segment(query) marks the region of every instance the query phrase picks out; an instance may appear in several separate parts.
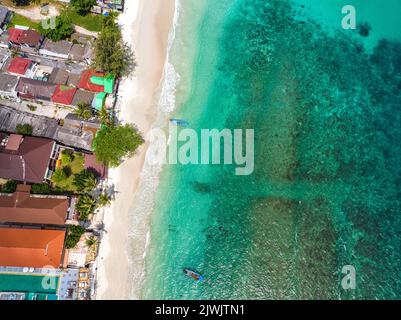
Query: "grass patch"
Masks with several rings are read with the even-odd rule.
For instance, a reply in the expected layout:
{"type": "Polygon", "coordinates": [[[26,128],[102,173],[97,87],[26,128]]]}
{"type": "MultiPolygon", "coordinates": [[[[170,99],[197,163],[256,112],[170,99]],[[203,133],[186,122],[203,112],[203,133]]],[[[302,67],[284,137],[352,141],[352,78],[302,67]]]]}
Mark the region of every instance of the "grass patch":
{"type": "Polygon", "coordinates": [[[84,168],[84,157],[82,153],[73,153],[71,161],[66,163],[62,163],[60,168],[62,169],[67,168],[69,172],[69,176],[65,179],[59,182],[53,182],[55,188],[61,190],[59,189],[66,191],[77,192],[76,188],[73,183],[74,179],[74,175],[81,172],[84,168]]]}
{"type": "Polygon", "coordinates": [[[16,13],[14,13],[13,16],[11,23],[9,24],[9,28],[12,27],[16,26],[14,25],[19,25],[26,26],[32,29],[38,30],[39,24],[38,22],[35,22],[26,17],[16,13]]]}
{"type": "Polygon", "coordinates": [[[78,13],[72,10],[68,10],[67,16],[71,18],[73,24],[84,28],[90,31],[96,32],[100,32],[102,26],[103,16],[101,15],[92,14],[88,14],[84,16],[79,15],[78,13]]]}

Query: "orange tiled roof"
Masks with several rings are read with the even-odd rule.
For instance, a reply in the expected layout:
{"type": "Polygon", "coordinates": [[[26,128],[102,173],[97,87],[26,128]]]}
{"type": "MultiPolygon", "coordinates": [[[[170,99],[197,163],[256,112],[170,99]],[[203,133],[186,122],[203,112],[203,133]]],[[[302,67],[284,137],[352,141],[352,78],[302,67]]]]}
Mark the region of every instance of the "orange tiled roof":
{"type": "Polygon", "coordinates": [[[42,268],[46,266],[52,266],[56,268],[60,266],[62,257],[65,234],[65,230],[50,230],[11,228],[0,228],[0,266],[33,267],[38,268],[42,268]]]}

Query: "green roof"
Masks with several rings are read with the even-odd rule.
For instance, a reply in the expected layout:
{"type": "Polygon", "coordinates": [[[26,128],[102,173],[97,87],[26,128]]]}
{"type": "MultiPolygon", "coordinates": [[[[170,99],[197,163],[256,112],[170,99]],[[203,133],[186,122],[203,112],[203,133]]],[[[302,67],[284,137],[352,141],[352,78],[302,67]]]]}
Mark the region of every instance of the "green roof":
{"type": "Polygon", "coordinates": [[[115,78],[112,74],[108,74],[108,75],[104,77],[94,76],[91,77],[90,80],[93,84],[104,86],[104,92],[112,94],[113,92],[115,82],[115,78]]]}
{"type": "Polygon", "coordinates": [[[96,110],[101,110],[102,108],[107,94],[104,92],[100,92],[96,94],[94,102],[95,103],[94,108],[95,106],[96,110]]]}

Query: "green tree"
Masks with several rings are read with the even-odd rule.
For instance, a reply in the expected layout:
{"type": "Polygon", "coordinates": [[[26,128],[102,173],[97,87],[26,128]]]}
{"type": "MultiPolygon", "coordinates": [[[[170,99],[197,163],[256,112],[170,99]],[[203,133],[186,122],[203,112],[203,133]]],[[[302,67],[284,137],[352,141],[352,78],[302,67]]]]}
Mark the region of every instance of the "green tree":
{"type": "Polygon", "coordinates": [[[84,221],[88,219],[88,216],[94,212],[97,206],[96,201],[93,197],[88,194],[84,194],[80,196],[76,205],[76,209],[79,214],[79,219],[80,221],[84,221]]]}
{"type": "Polygon", "coordinates": [[[92,171],[84,169],[79,173],[74,175],[73,185],[75,186],[78,192],[89,192],[95,188],[97,183],[97,180],[95,175],[92,171]]]}
{"type": "Polygon", "coordinates": [[[77,109],[75,110],[75,114],[79,117],[85,120],[88,120],[93,117],[93,114],[92,109],[88,104],[84,103],[80,103],[77,105],[77,109]]]}
{"type": "Polygon", "coordinates": [[[79,14],[84,15],[88,14],[93,6],[95,5],[97,1],[95,0],[71,0],[70,3],[71,5],[79,14]]]}
{"type": "Polygon", "coordinates": [[[16,127],[16,133],[23,135],[29,136],[32,135],[33,131],[33,129],[31,125],[27,124],[18,124],[16,127]]]}
{"type": "Polygon", "coordinates": [[[71,20],[66,13],[63,12],[58,16],[54,19],[56,19],[55,24],[55,28],[43,27],[42,23],[40,24],[38,29],[40,33],[46,37],[51,39],[53,41],[58,41],[63,40],[71,36],[71,35],[74,31],[71,20]]]}
{"type": "Polygon", "coordinates": [[[112,126],[108,127],[104,126],[98,131],[93,143],[93,147],[97,160],[105,165],[113,167],[118,166],[124,157],[131,157],[143,142],[143,138],[134,126],[130,124],[127,124],[123,126],[112,126]]]}
{"type": "Polygon", "coordinates": [[[68,227],[65,245],[67,249],[71,249],[75,247],[79,241],[81,237],[85,232],[85,228],[81,227],[83,226],[76,225],[72,225],[68,227]]]}
{"type": "Polygon", "coordinates": [[[118,77],[122,76],[126,76],[132,72],[135,67],[135,61],[133,53],[128,44],[123,41],[121,31],[115,22],[113,17],[105,17],[102,29],[98,38],[95,44],[95,56],[94,63],[96,68],[108,73],[110,73],[118,77]]]}

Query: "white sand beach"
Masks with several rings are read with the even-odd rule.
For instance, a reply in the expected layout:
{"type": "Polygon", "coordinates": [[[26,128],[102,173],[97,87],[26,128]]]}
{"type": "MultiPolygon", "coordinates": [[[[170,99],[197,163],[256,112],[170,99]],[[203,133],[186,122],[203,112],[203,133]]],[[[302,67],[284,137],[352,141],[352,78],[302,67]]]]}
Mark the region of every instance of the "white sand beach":
{"type": "MultiPolygon", "coordinates": [[[[129,79],[124,79],[119,88],[118,117],[124,123],[134,123],[145,137],[150,129],[156,115],[156,98],[160,88],[167,52],[168,36],[174,16],[174,0],[128,0],[126,4],[125,12],[119,18],[119,23],[122,27],[124,39],[132,46],[136,57],[137,67],[134,75],[129,79]]],[[[104,210],[104,236],[101,243],[97,262],[98,266],[96,277],[97,284],[96,291],[96,299],[130,299],[128,249],[128,234],[131,223],[130,210],[134,205],[134,198],[138,185],[147,147],[147,142],[140,149],[135,157],[127,160],[120,166],[109,171],[109,184],[113,184],[116,192],[115,199],[109,207],[104,210]]]]}

